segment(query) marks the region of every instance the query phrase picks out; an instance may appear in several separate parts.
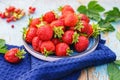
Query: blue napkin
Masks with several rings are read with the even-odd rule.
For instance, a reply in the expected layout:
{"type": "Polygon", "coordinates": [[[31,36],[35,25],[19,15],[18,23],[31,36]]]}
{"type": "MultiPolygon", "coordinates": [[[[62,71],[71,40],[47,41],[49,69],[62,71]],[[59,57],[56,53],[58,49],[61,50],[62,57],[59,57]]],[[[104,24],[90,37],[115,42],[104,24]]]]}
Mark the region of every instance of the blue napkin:
{"type": "MultiPolygon", "coordinates": [[[[80,58],[74,58],[61,59],[57,61],[49,62],[38,59],[32,56],[28,53],[26,54],[24,59],[18,64],[12,64],[5,61],[4,56],[5,55],[0,54],[0,80],[77,80],[80,75],[81,70],[88,67],[101,65],[104,64],[109,63],[115,60],[116,58],[116,56],[114,52],[112,51],[107,47],[104,44],[105,41],[101,40],[99,43],[99,44],[95,51],[92,52],[92,53],[80,58]]],[[[7,45],[8,47],[8,49],[15,47],[17,47],[19,46],[7,45]]],[[[25,48],[22,46],[18,47],[21,48],[25,48]]]]}

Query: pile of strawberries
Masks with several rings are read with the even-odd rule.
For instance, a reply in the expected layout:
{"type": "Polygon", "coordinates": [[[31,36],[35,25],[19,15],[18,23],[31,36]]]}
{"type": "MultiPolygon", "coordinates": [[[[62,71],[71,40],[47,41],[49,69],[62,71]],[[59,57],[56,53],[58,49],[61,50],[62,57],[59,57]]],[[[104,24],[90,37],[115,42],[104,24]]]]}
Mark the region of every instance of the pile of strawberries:
{"type": "Polygon", "coordinates": [[[6,8],[4,12],[0,12],[0,16],[2,19],[6,19],[6,22],[10,23],[9,22],[18,20],[22,18],[25,14],[25,13],[22,9],[18,8],[17,8],[14,6],[8,6],[10,7],[6,8]]]}
{"type": "Polygon", "coordinates": [[[61,9],[60,15],[57,14],[53,11],[49,11],[44,14],[43,15],[42,17],[38,18],[30,19],[29,25],[28,25],[27,29],[24,29],[24,38],[26,42],[32,45],[33,49],[39,52],[41,53],[39,54],[44,54],[46,56],[53,54],[57,56],[65,56],[72,55],[70,54],[74,52],[72,51],[75,50],[75,51],[80,52],[84,51],[88,48],[89,44],[89,39],[92,35],[93,31],[93,29],[90,23],[89,24],[90,20],[85,14],[80,14],[75,13],[75,10],[69,5],[64,5],[61,9]],[[71,51],[71,47],[72,45],[72,50],[71,51]]]}

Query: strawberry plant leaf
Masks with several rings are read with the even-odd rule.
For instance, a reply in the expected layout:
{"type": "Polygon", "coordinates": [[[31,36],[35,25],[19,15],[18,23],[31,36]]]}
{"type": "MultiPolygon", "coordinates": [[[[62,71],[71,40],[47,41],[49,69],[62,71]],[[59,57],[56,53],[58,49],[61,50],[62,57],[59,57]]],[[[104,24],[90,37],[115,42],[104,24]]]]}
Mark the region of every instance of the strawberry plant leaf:
{"type": "Polygon", "coordinates": [[[114,60],[114,63],[120,66],[120,60],[116,60],[115,62],[114,60]]]}
{"type": "Polygon", "coordinates": [[[5,45],[5,40],[4,39],[0,39],[0,48],[4,47],[5,45]]]}
{"type": "Polygon", "coordinates": [[[96,12],[102,12],[106,10],[100,5],[96,3],[98,2],[96,1],[91,1],[90,3],[89,1],[88,8],[88,9],[96,12]]]}
{"type": "Polygon", "coordinates": [[[87,9],[85,5],[82,5],[78,7],[77,11],[81,13],[87,14],[87,9]]]}
{"type": "Polygon", "coordinates": [[[77,10],[79,13],[83,13],[87,15],[89,18],[94,20],[99,21],[101,17],[100,16],[100,12],[106,11],[105,10],[101,5],[96,2],[98,1],[90,1],[87,6],[83,5],[79,6],[77,10]]]}
{"type": "Polygon", "coordinates": [[[0,53],[4,53],[3,54],[7,52],[7,48],[5,44],[5,40],[4,39],[0,39],[0,53]]]}
{"type": "Polygon", "coordinates": [[[120,42],[120,32],[119,33],[117,30],[116,37],[120,42]]]}
{"type": "Polygon", "coordinates": [[[105,12],[106,19],[104,19],[108,22],[113,22],[120,21],[120,11],[117,7],[113,7],[113,10],[108,10],[110,11],[105,12]]]}
{"type": "Polygon", "coordinates": [[[9,50],[2,48],[4,49],[0,49],[0,53],[4,54],[9,50]]]}
{"type": "Polygon", "coordinates": [[[109,63],[107,67],[107,69],[110,80],[120,80],[120,76],[117,74],[120,74],[120,70],[119,70],[118,66],[113,63],[109,63]]]}
{"type": "Polygon", "coordinates": [[[105,29],[101,31],[103,32],[111,32],[115,31],[115,29],[110,22],[106,22],[105,20],[101,19],[98,23],[101,28],[105,28],[105,29]]]}

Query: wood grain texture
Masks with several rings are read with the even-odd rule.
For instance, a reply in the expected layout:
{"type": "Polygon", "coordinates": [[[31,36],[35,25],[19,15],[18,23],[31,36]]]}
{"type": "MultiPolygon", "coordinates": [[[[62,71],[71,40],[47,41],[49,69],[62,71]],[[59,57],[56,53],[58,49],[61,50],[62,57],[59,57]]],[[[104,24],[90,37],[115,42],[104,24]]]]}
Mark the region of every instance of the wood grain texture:
{"type": "Polygon", "coordinates": [[[83,69],[85,70],[82,70],[80,77],[79,76],[78,80],[88,80],[88,75],[87,71],[88,73],[87,69],[83,69]]]}

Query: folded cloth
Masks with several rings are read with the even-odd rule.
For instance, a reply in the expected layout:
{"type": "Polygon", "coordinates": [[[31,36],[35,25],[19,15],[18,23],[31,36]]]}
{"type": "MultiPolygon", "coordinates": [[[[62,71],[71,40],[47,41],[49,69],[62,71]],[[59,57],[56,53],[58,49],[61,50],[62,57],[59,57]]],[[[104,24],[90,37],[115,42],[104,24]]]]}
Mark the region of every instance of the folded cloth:
{"type": "MultiPolygon", "coordinates": [[[[32,56],[27,52],[24,59],[19,63],[17,64],[12,64],[5,61],[4,56],[5,55],[0,54],[0,80],[77,80],[80,75],[80,71],[85,68],[93,66],[96,66],[108,63],[114,61],[116,58],[116,56],[114,52],[109,49],[109,48],[104,45],[104,41],[102,40],[101,39],[96,50],[89,54],[85,56],[78,58],[69,58],[57,60],[58,61],[49,62],[38,59],[32,56]]],[[[8,49],[15,47],[17,47],[19,46],[7,45],[8,47],[8,49]]],[[[20,46],[19,48],[24,48],[24,46],[20,46]]]]}

